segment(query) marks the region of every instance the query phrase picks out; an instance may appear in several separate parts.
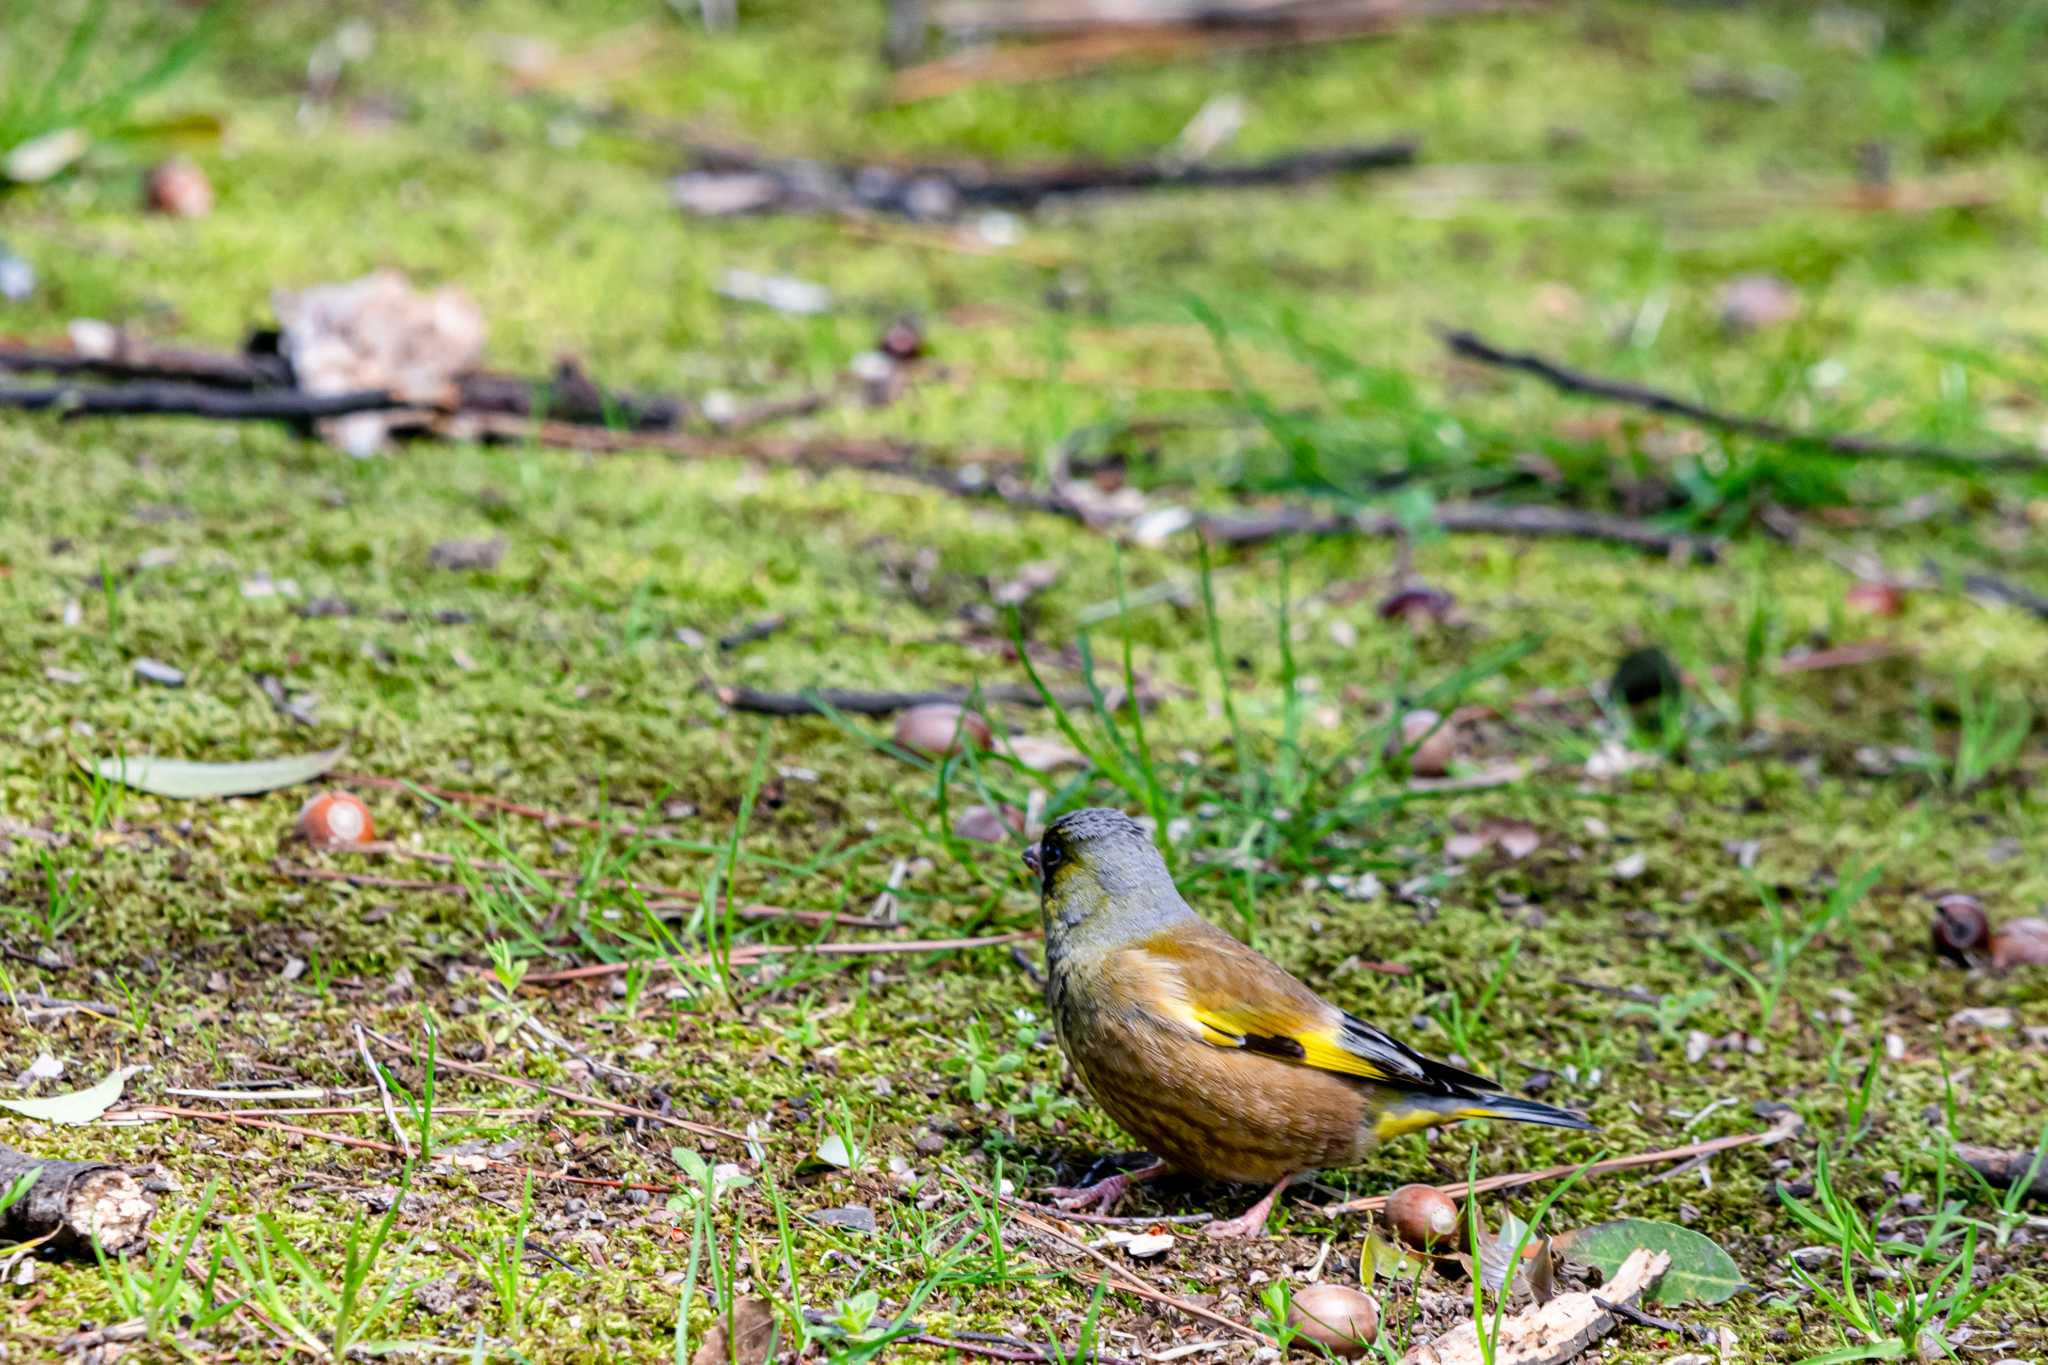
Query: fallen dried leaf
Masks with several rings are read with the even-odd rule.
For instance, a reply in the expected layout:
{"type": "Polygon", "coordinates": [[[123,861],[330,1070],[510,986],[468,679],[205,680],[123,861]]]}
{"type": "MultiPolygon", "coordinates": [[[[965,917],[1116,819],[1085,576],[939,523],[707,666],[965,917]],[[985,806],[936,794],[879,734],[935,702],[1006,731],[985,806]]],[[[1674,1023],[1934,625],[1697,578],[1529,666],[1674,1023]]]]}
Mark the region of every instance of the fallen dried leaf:
{"type": "MultiPolygon", "coordinates": [[[[1501,1323],[1490,1352],[1483,1352],[1475,1324],[1468,1321],[1433,1341],[1413,1347],[1403,1358],[1403,1365],[1559,1365],[1581,1353],[1616,1326],[1615,1315],[1599,1306],[1592,1291],[1566,1294],[1513,1315],[1501,1323]]],[[[1613,1278],[1601,1287],[1597,1297],[1611,1304],[1631,1305],[1656,1283],[1669,1264],[1668,1254],[1639,1250],[1630,1255],[1613,1278]]]]}
{"type": "Polygon", "coordinates": [[[745,1297],[731,1303],[729,1314],[720,1314],[709,1329],[702,1343],[692,1357],[690,1365],[765,1365],[773,1359],[778,1327],[769,1300],[757,1297],[745,1297]]]}

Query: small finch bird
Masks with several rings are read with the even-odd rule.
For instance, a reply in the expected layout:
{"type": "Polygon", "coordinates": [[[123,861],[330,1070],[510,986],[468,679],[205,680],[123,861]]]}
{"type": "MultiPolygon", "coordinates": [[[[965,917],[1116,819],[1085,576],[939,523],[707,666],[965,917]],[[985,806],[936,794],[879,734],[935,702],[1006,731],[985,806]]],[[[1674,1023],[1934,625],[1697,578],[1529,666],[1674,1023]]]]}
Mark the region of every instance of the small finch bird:
{"type": "Polygon", "coordinates": [[[1023,858],[1041,881],[1049,1008],[1064,1052],[1099,1105],[1158,1160],[1153,1166],[1085,1186],[1048,1191],[1064,1208],[1113,1207],[1132,1183],[1170,1168],[1214,1179],[1271,1186],[1244,1216],[1207,1226],[1217,1236],[1259,1236],[1276,1199],[1295,1178],[1321,1167],[1354,1163],[1381,1141],[1461,1119],[1495,1118],[1578,1129],[1594,1126],[1566,1110],[1505,1095],[1489,1079],[1425,1057],[1324,1000],[1287,971],[1196,915],[1179,893],[1145,829],[1118,810],[1085,808],[1056,819],[1023,858]]]}

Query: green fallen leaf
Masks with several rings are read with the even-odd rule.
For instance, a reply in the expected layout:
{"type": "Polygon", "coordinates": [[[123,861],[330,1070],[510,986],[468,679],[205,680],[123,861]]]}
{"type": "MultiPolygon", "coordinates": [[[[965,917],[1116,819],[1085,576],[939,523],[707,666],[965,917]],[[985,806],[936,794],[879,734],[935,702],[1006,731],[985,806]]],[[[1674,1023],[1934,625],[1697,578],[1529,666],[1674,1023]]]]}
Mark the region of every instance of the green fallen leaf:
{"type": "Polygon", "coordinates": [[[334,768],[345,754],[345,747],[314,753],[241,763],[203,763],[141,755],[96,759],[84,765],[101,777],[155,795],[177,799],[205,799],[260,794],[312,781],[334,768]]]}
{"type": "Polygon", "coordinates": [[[1396,1245],[1376,1232],[1368,1232],[1365,1237],[1364,1252],[1361,1258],[1361,1271],[1369,1286],[1371,1278],[1412,1281],[1429,1262],[1426,1258],[1396,1245]]]}
{"type": "Polygon", "coordinates": [[[55,1123],[76,1125],[93,1123],[120,1099],[127,1079],[146,1068],[142,1066],[128,1066],[117,1070],[90,1088],[50,1097],[0,1101],[0,1108],[34,1119],[55,1123]]]}
{"type": "Polygon", "coordinates": [[[1605,1275],[1613,1275],[1631,1252],[1638,1248],[1669,1253],[1672,1263],[1660,1282],[1645,1296],[1648,1301],[1666,1304],[1692,1303],[1718,1304],[1749,1287],[1729,1255],[1711,1239],[1684,1226],[1652,1220],[1619,1219],[1560,1234],[1553,1241],[1558,1254],[1597,1268],[1605,1275]]]}

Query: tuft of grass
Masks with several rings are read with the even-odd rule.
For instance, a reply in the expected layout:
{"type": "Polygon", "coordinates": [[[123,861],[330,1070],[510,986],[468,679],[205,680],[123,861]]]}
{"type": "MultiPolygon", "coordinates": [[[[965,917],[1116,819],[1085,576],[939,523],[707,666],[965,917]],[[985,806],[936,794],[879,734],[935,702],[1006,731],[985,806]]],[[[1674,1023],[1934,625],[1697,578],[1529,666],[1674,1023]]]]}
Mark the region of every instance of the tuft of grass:
{"type": "Polygon", "coordinates": [[[1756,958],[1755,964],[1743,961],[1706,934],[1692,936],[1693,947],[1748,986],[1757,1003],[1756,1033],[1768,1034],[1797,964],[1824,934],[1844,921],[1876,882],[1882,868],[1873,866],[1845,870],[1811,913],[1791,917],[1776,890],[1758,879],[1752,883],[1766,914],[1730,936],[1747,945],[1756,958]]]}

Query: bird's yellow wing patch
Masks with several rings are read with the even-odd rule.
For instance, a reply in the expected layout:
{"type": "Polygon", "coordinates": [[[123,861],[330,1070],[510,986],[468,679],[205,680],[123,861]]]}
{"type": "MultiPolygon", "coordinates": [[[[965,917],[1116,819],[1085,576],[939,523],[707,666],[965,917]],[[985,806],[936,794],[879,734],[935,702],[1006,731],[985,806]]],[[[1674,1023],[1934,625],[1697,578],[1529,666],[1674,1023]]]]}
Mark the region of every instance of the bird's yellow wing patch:
{"type": "Polygon", "coordinates": [[[1241,1007],[1188,1004],[1188,1016],[1210,1045],[1246,1049],[1322,1070],[1380,1080],[1395,1079],[1386,1068],[1348,1048],[1340,1030],[1322,1028],[1314,1021],[1273,1011],[1259,1011],[1241,1007]]]}

